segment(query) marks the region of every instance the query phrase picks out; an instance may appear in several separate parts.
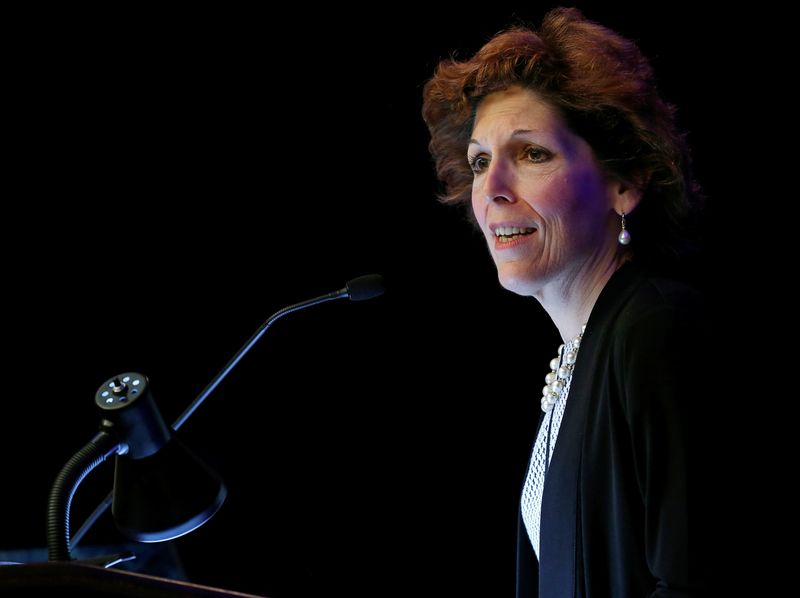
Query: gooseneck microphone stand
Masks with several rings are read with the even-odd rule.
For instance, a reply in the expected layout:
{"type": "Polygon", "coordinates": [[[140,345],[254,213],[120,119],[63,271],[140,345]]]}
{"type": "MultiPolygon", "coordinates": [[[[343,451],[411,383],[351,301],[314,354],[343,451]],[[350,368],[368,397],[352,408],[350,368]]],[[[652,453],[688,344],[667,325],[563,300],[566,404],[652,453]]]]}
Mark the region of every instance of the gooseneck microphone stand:
{"type": "MultiPolygon", "coordinates": [[[[68,560],[70,550],[75,547],[90,528],[113,502],[113,492],[109,493],[90,515],[69,541],[69,506],[79,483],[93,469],[111,455],[126,448],[118,443],[114,443],[112,437],[102,429],[100,433],[69,462],[62,471],[69,469],[63,480],[59,477],[58,484],[69,487],[65,493],[62,487],[59,493],[67,496],[66,500],[52,498],[56,495],[55,488],[51,495],[51,505],[48,516],[48,545],[51,560],[68,560]],[[57,522],[64,513],[65,526],[57,522]],[[73,463],[81,453],[81,459],[73,463]],[[89,465],[77,465],[88,461],[89,465]]],[[[282,308],[267,319],[173,423],[171,429],[176,432],[208,397],[258,341],[270,326],[283,316],[302,309],[330,301],[347,298],[354,301],[367,300],[383,294],[384,290],[383,278],[379,275],[366,275],[350,280],[342,289],[282,308]]],[[[123,555],[112,564],[132,558],[123,555]]]]}

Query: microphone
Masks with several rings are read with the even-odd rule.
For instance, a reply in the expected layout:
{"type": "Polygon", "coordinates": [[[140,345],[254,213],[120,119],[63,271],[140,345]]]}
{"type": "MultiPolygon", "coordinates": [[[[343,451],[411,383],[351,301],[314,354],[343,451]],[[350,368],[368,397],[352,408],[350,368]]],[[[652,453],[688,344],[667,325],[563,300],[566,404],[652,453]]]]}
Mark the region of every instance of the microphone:
{"type": "Polygon", "coordinates": [[[347,283],[345,288],[338,292],[347,292],[349,298],[354,301],[358,301],[367,300],[382,295],[385,289],[384,288],[383,278],[379,275],[366,275],[353,279],[347,283]]]}
{"type": "MultiPolygon", "coordinates": [[[[290,313],[325,302],[346,298],[355,301],[368,300],[382,295],[385,290],[382,276],[373,274],[358,277],[347,282],[345,288],[282,308],[267,319],[245,343],[217,375],[201,392],[197,397],[175,421],[171,426],[172,430],[178,430],[215,389],[276,320],[290,313]]],[[[71,545],[73,549],[94,523],[113,501],[111,492],[89,516],[72,538],[71,545]]]]}
{"type": "Polygon", "coordinates": [[[176,420],[171,427],[177,431],[192,414],[206,399],[261,337],[266,330],[278,319],[292,312],[325,302],[345,298],[357,301],[367,300],[382,295],[385,289],[382,276],[373,274],[358,277],[347,282],[345,287],[339,290],[283,308],[268,318],[209,384],[203,390],[193,402],[176,420]]]}

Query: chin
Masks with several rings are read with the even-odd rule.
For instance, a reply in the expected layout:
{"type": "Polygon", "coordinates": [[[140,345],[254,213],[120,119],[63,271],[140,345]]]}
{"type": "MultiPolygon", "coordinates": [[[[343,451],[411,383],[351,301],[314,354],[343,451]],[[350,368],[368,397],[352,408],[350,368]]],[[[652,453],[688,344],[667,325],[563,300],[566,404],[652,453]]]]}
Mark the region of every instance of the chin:
{"type": "Polygon", "coordinates": [[[523,267],[519,264],[515,263],[507,263],[505,264],[497,264],[498,280],[502,287],[511,292],[521,295],[528,296],[533,295],[539,286],[536,278],[532,273],[530,267],[523,267]]]}

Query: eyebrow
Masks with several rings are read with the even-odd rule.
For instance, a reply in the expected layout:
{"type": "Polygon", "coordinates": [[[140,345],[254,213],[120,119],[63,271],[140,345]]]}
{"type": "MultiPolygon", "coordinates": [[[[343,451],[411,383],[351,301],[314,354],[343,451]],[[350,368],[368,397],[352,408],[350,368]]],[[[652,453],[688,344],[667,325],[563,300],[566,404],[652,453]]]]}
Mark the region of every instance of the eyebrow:
{"type": "MultiPolygon", "coordinates": [[[[517,129],[512,132],[511,137],[515,137],[522,136],[534,133],[534,131],[530,129],[517,129]]],[[[480,145],[479,141],[475,139],[469,139],[469,145],[475,144],[480,145]]]]}

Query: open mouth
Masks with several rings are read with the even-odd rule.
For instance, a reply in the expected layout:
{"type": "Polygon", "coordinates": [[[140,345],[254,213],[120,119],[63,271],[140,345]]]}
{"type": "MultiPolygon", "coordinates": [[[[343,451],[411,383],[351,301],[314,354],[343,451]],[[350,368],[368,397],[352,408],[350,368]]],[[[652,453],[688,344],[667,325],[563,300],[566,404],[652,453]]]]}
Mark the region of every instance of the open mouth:
{"type": "Polygon", "coordinates": [[[537,229],[530,227],[497,227],[494,232],[497,240],[501,243],[509,243],[521,237],[531,235],[537,229]]]}

